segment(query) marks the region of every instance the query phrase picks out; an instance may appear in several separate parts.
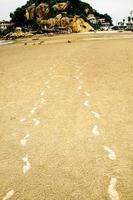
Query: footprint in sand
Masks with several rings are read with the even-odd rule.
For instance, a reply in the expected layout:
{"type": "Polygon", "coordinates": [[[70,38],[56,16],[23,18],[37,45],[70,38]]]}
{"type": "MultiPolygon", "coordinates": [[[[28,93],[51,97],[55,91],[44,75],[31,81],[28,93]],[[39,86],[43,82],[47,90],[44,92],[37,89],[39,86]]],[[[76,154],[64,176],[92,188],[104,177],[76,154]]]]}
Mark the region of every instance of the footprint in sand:
{"type": "Polygon", "coordinates": [[[40,124],[40,120],[39,120],[35,118],[32,119],[32,120],[35,126],[38,126],[40,124]]]}
{"type": "Polygon", "coordinates": [[[34,114],[38,108],[39,107],[33,107],[31,111],[29,112],[32,114],[34,114]]]}
{"type": "Polygon", "coordinates": [[[82,88],[81,84],[79,87],[78,85],[78,90],[81,90],[82,88]]]}
{"type": "Polygon", "coordinates": [[[84,106],[89,107],[90,107],[90,104],[88,100],[87,99],[84,103],[84,106]]]}
{"type": "Polygon", "coordinates": [[[20,144],[23,146],[25,146],[27,143],[27,141],[30,136],[28,133],[24,138],[20,140],[20,144]]]}
{"type": "Polygon", "coordinates": [[[98,112],[92,111],[90,112],[93,114],[95,118],[100,119],[100,114],[98,112]]]}
{"type": "Polygon", "coordinates": [[[24,123],[26,120],[26,118],[22,118],[20,121],[22,123],[24,123]]]}
{"type": "Polygon", "coordinates": [[[44,96],[45,92],[46,91],[42,91],[40,95],[40,96],[44,96]]]}
{"type": "Polygon", "coordinates": [[[42,104],[45,103],[45,99],[43,98],[41,98],[40,101],[42,104]]]}
{"type": "Polygon", "coordinates": [[[92,131],[93,135],[98,136],[100,135],[100,132],[97,125],[95,125],[92,129],[92,131]]]}
{"type": "Polygon", "coordinates": [[[89,92],[84,92],[84,94],[88,97],[90,97],[91,96],[89,92]]]}
{"type": "Polygon", "coordinates": [[[117,179],[114,177],[112,177],[110,181],[110,183],[108,189],[108,193],[110,197],[111,200],[119,200],[119,195],[116,189],[116,187],[117,179]]]}
{"type": "Polygon", "coordinates": [[[104,146],[104,150],[108,152],[108,155],[109,159],[114,160],[116,160],[116,156],[115,152],[108,147],[109,146],[104,146]]]}
{"type": "Polygon", "coordinates": [[[25,175],[31,168],[31,165],[28,159],[28,158],[27,154],[26,156],[22,158],[22,160],[24,164],[22,170],[25,175]]]}
{"type": "Polygon", "coordinates": [[[14,194],[15,193],[14,190],[10,190],[2,199],[3,200],[7,200],[11,198],[14,194]]]}

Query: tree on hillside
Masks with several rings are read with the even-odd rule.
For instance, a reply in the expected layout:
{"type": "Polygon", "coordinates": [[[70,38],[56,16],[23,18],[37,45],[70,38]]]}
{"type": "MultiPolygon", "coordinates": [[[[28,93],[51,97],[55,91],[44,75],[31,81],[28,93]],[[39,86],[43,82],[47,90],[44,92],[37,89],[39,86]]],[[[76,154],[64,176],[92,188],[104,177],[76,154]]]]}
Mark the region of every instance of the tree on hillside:
{"type": "Polygon", "coordinates": [[[128,19],[128,23],[132,22],[131,21],[131,17],[129,15],[128,19]]]}
{"type": "MultiPolygon", "coordinates": [[[[99,13],[90,6],[91,5],[80,0],[28,0],[26,4],[20,8],[17,8],[14,12],[10,14],[11,20],[12,21],[16,23],[16,26],[20,26],[23,27],[27,26],[27,25],[35,28],[37,24],[37,14],[36,16],[35,14],[33,19],[28,21],[25,16],[26,14],[26,9],[34,3],[36,8],[40,3],[48,3],[50,9],[47,15],[45,18],[47,21],[49,18],[53,18],[60,14],[64,15],[70,18],[72,18],[76,15],[80,16],[82,18],[86,21],[88,22],[88,15],[93,13],[96,18],[104,18],[107,23],[108,21],[111,25],[112,24],[112,20],[110,16],[107,14],[101,14],[99,13]],[[53,7],[56,3],[66,2],[69,1],[70,3],[66,10],[65,11],[59,10],[61,9],[54,10],[53,7]]],[[[43,19],[43,16],[42,17],[43,19]]]]}
{"type": "Polygon", "coordinates": [[[20,27],[24,26],[26,18],[25,15],[25,11],[24,7],[20,7],[22,8],[17,8],[15,12],[14,13],[10,13],[10,15],[11,21],[15,22],[17,26],[22,26],[20,27]]]}
{"type": "Polygon", "coordinates": [[[73,6],[75,3],[75,5],[81,1],[79,0],[70,0],[70,2],[73,6]]]}

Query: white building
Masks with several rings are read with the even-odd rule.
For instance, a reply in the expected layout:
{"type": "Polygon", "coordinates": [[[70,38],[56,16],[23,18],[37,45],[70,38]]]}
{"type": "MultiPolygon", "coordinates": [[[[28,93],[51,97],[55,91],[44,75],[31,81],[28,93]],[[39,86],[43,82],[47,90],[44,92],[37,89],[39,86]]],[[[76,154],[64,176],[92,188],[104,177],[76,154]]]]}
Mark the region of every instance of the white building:
{"type": "Polygon", "coordinates": [[[11,26],[11,23],[8,21],[2,20],[4,21],[0,21],[0,29],[3,30],[4,30],[11,26]]]}

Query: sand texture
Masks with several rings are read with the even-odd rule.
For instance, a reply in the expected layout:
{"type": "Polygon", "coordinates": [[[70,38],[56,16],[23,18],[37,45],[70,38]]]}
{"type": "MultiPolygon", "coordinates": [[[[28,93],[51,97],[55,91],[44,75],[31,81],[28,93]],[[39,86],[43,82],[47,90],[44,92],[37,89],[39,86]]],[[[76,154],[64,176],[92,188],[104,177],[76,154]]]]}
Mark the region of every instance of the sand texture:
{"type": "Polygon", "coordinates": [[[133,156],[132,152],[133,148],[133,33],[101,34],[78,34],[39,38],[39,40],[25,39],[18,41],[14,44],[0,47],[0,157],[0,199],[4,200],[8,199],[17,200],[133,200],[133,178],[132,174],[133,166],[133,156]],[[29,45],[23,45],[26,41],[29,45]]]}

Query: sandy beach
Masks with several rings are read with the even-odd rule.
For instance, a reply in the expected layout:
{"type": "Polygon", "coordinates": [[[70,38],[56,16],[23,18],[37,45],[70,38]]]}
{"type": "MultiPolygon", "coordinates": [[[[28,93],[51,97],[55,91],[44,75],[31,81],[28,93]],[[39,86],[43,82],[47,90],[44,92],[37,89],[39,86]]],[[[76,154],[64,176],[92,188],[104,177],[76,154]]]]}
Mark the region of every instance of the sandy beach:
{"type": "Polygon", "coordinates": [[[0,47],[0,150],[0,199],[5,200],[9,198],[13,200],[133,200],[133,178],[132,174],[133,166],[133,100],[133,33],[128,33],[101,33],[62,35],[51,37],[34,36],[34,38],[22,39],[13,44],[0,47]]]}

